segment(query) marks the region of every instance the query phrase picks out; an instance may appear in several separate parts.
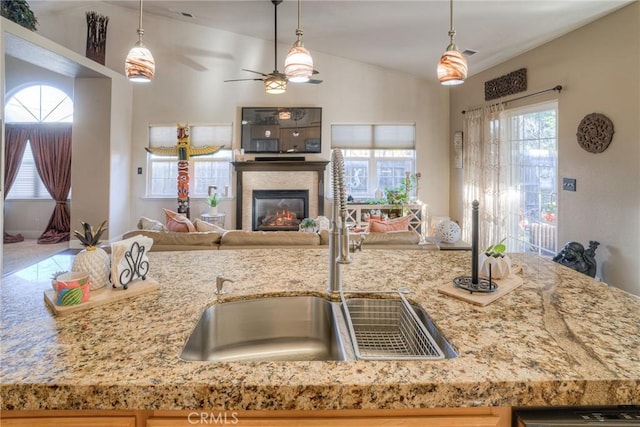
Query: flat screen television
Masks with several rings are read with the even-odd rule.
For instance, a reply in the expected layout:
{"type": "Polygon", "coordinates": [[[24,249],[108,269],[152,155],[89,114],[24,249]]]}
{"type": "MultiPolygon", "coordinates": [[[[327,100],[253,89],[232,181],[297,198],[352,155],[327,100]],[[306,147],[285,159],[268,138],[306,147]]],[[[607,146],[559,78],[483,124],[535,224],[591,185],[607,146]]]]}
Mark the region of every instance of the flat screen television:
{"type": "Polygon", "coordinates": [[[241,147],[247,153],[270,153],[274,154],[293,153],[321,153],[321,131],[322,107],[243,107],[241,115],[241,147]]]}

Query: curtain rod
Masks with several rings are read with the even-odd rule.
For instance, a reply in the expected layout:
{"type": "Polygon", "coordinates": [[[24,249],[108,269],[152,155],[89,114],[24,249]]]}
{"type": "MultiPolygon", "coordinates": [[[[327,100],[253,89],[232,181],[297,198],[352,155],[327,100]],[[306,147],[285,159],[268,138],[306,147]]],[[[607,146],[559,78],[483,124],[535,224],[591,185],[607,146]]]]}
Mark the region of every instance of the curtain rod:
{"type": "MultiPolygon", "coordinates": [[[[556,85],[555,87],[537,92],[531,94],[525,95],[508,100],[493,104],[492,104],[488,106],[498,105],[503,103],[507,103],[535,96],[552,91],[557,91],[559,94],[563,88],[561,85],[556,85]]],[[[467,111],[474,111],[480,109],[485,107],[478,107],[467,111]]],[[[462,114],[466,114],[467,110],[462,110],[462,114]]]]}

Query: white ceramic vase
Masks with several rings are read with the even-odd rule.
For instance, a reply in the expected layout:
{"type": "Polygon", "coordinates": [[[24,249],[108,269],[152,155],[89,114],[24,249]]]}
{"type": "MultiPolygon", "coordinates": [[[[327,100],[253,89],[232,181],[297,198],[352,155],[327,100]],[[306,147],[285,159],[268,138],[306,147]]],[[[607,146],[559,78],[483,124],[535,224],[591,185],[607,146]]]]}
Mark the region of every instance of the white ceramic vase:
{"type": "Polygon", "coordinates": [[[485,254],[481,254],[479,275],[485,278],[489,278],[489,268],[491,268],[491,279],[503,279],[508,277],[511,275],[512,267],[511,259],[506,255],[499,257],[486,256],[485,254]]]}
{"type": "Polygon", "coordinates": [[[209,215],[217,215],[218,213],[218,207],[216,206],[210,206],[209,209],[209,215]]]}

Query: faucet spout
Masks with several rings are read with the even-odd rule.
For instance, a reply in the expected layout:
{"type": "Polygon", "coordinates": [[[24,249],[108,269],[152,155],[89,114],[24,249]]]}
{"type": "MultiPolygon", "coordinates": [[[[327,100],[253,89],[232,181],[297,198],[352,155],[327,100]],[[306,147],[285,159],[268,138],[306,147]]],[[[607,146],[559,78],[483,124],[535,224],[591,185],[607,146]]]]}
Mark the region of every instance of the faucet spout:
{"type": "Polygon", "coordinates": [[[350,263],[351,261],[349,250],[349,235],[346,220],[347,219],[346,192],[344,166],[344,160],[340,149],[333,149],[331,155],[332,168],[333,202],[331,225],[329,233],[329,267],[328,292],[333,293],[342,291],[341,265],[350,263]]]}

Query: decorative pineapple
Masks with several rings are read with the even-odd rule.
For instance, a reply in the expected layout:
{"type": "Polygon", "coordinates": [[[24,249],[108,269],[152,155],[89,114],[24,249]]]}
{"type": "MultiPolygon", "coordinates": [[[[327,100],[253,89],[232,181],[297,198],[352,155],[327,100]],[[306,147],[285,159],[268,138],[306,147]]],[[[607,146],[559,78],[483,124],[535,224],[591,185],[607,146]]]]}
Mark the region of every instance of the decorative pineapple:
{"type": "Polygon", "coordinates": [[[108,229],[105,227],[106,219],[95,229],[87,223],[80,221],[83,228],[83,233],[74,229],[74,236],[79,239],[81,243],[85,248],[79,253],[75,257],[72,267],[72,271],[77,272],[84,272],[89,274],[91,282],[90,289],[93,290],[99,289],[110,283],[110,256],[102,249],[97,246],[100,242],[100,236],[108,229]]]}

